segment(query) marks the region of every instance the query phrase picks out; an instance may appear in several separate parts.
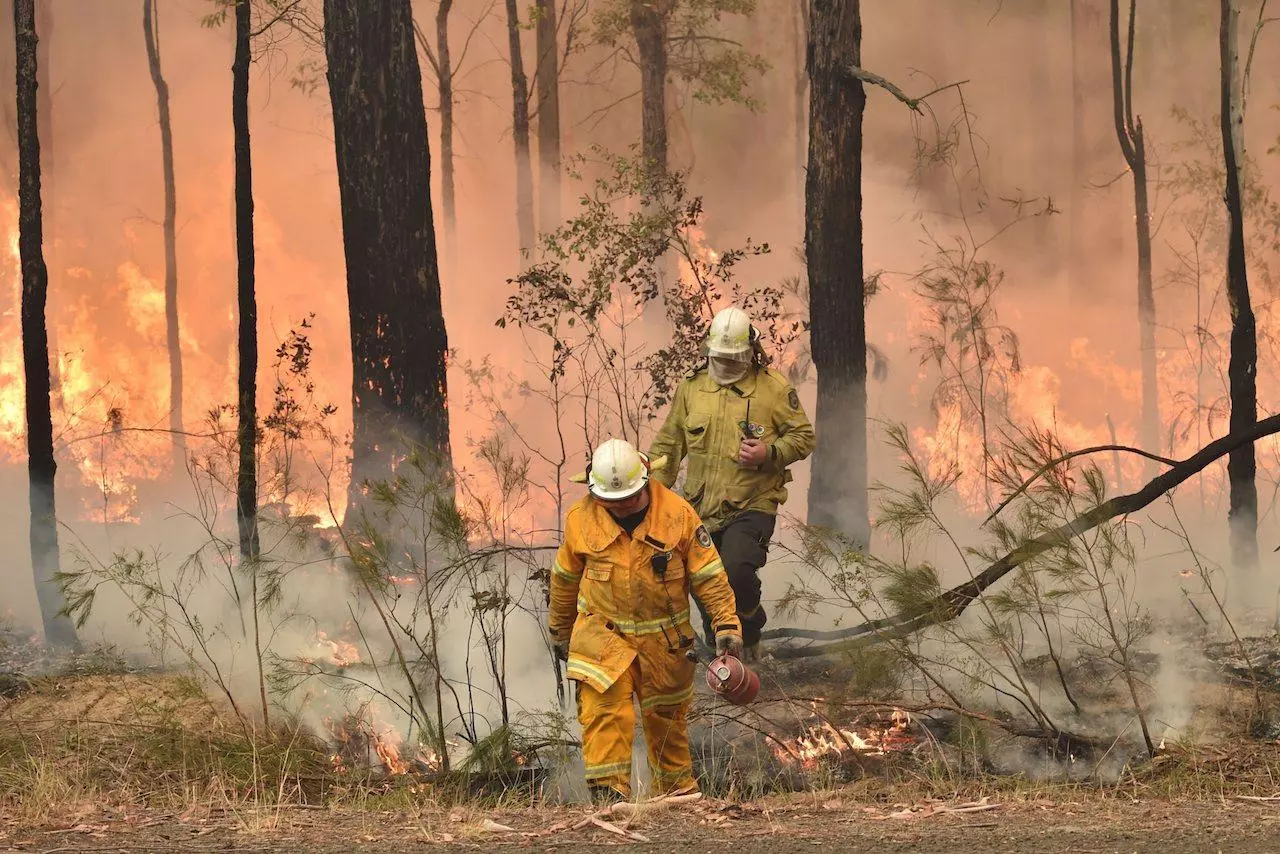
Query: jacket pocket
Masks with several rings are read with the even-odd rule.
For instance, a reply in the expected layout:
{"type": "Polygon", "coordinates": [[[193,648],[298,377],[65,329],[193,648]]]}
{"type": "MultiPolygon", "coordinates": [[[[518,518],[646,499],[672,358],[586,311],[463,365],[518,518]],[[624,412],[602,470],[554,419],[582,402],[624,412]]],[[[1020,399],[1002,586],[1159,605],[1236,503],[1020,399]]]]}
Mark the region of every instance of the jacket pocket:
{"type": "Polygon", "coordinates": [[[686,417],[684,430],[687,446],[690,452],[695,451],[705,452],[710,438],[710,415],[703,413],[691,413],[686,417]]]}
{"type": "Polygon", "coordinates": [[[579,614],[575,623],[570,641],[569,658],[569,678],[588,682],[595,689],[602,692],[607,690],[630,665],[635,656],[635,649],[617,633],[611,621],[598,613],[579,614]]]}
{"type": "Polygon", "coordinates": [[[612,577],[613,565],[608,561],[588,559],[584,572],[584,577],[592,581],[608,583],[612,577]]]}

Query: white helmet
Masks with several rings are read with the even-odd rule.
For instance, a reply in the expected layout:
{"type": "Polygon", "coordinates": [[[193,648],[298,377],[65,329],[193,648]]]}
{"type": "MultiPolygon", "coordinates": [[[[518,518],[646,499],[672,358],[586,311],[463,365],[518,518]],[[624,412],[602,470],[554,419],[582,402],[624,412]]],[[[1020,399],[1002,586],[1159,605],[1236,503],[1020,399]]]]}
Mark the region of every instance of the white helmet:
{"type": "Polygon", "coordinates": [[[714,357],[741,359],[751,352],[751,325],[747,314],[739,308],[729,307],[720,311],[714,316],[709,329],[707,340],[708,355],[714,357]]]}
{"type": "Polygon", "coordinates": [[[649,478],[649,469],[647,461],[631,444],[622,439],[613,438],[606,441],[597,448],[593,455],[588,480],[589,491],[594,497],[608,501],[624,500],[636,494],[647,485],[649,478]]]}

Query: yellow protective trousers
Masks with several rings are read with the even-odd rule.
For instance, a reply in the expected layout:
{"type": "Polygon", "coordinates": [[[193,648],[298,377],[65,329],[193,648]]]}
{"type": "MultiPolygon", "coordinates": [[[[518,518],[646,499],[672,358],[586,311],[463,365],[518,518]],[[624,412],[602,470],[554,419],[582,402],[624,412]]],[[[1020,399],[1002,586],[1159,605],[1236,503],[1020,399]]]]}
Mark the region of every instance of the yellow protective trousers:
{"type": "Polygon", "coordinates": [[[635,699],[639,700],[641,718],[651,774],[651,795],[696,792],[698,787],[693,775],[688,736],[687,714],[692,698],[693,664],[682,655],[673,655],[663,650],[663,654],[671,659],[660,679],[670,685],[674,669],[688,669],[687,678],[677,680],[689,685],[689,690],[665,695],[649,689],[653,680],[646,679],[645,656],[639,654],[607,691],[600,692],[585,681],[576,682],[578,715],[582,730],[585,776],[589,785],[610,787],[625,797],[631,797],[632,753],[636,720],[635,699]]]}

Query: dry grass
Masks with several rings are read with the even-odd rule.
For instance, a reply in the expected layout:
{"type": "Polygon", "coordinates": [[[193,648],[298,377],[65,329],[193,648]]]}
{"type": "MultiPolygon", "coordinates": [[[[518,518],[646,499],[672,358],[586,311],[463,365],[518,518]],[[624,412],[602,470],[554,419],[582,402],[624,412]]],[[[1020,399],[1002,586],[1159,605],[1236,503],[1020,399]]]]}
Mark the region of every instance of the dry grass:
{"type": "MultiPolygon", "coordinates": [[[[358,825],[366,815],[372,831],[389,811],[427,838],[446,832],[459,838],[486,813],[549,807],[530,791],[489,791],[456,777],[428,782],[411,776],[389,778],[335,772],[324,745],[294,725],[250,737],[191,680],[174,676],[94,675],[35,680],[30,691],[0,703],[0,812],[19,826],[36,827],[78,821],[107,809],[122,811],[159,810],[174,816],[214,815],[245,833],[280,832],[319,810],[358,825]]],[[[1239,796],[1268,796],[1280,792],[1280,745],[1246,738],[1250,717],[1244,689],[1218,686],[1204,691],[1201,714],[1193,721],[1194,743],[1168,743],[1156,761],[1119,765],[1105,783],[1085,775],[1073,782],[1036,773],[996,774],[983,769],[974,749],[999,750],[998,744],[924,743],[910,754],[823,767],[808,777],[808,789],[790,796],[820,806],[833,800],[887,806],[942,798],[965,801],[989,797],[1012,803],[1052,799],[1092,802],[1134,799],[1223,800],[1239,796]]],[[[767,785],[707,793],[768,802],[767,785]]]]}
{"type": "Polygon", "coordinates": [[[209,701],[196,683],[183,677],[117,675],[36,679],[30,691],[0,704],[0,810],[29,822],[40,823],[53,811],[74,813],[86,804],[135,804],[182,810],[208,804],[228,809],[284,803],[311,803],[320,801],[328,784],[327,753],[319,743],[298,728],[286,726],[274,732],[247,737],[238,724],[209,701]]]}

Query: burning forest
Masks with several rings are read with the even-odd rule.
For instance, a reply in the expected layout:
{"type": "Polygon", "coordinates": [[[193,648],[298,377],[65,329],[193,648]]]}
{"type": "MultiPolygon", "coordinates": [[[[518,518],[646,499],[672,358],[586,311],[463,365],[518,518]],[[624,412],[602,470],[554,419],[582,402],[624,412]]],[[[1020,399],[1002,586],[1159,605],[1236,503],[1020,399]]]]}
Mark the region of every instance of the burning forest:
{"type": "MultiPolygon", "coordinates": [[[[0,532],[12,555],[0,573],[0,752],[0,841],[15,845],[66,820],[95,836],[266,811],[292,805],[335,807],[315,850],[345,850],[344,809],[412,813],[415,838],[651,842],[658,824],[682,823],[699,843],[761,817],[775,835],[785,793],[820,794],[804,829],[881,821],[953,822],[999,809],[1012,829],[1063,784],[1104,796],[1122,785],[1213,803],[1270,804],[1280,736],[1280,589],[1271,579],[1280,548],[1280,313],[1276,17],[1267,0],[941,2],[540,0],[528,6],[456,0],[139,0],[134,4],[12,0],[0,26],[5,137],[0,154],[0,479],[16,508],[0,532]]],[[[1226,818],[1218,846],[1250,850],[1226,818]]]]}

